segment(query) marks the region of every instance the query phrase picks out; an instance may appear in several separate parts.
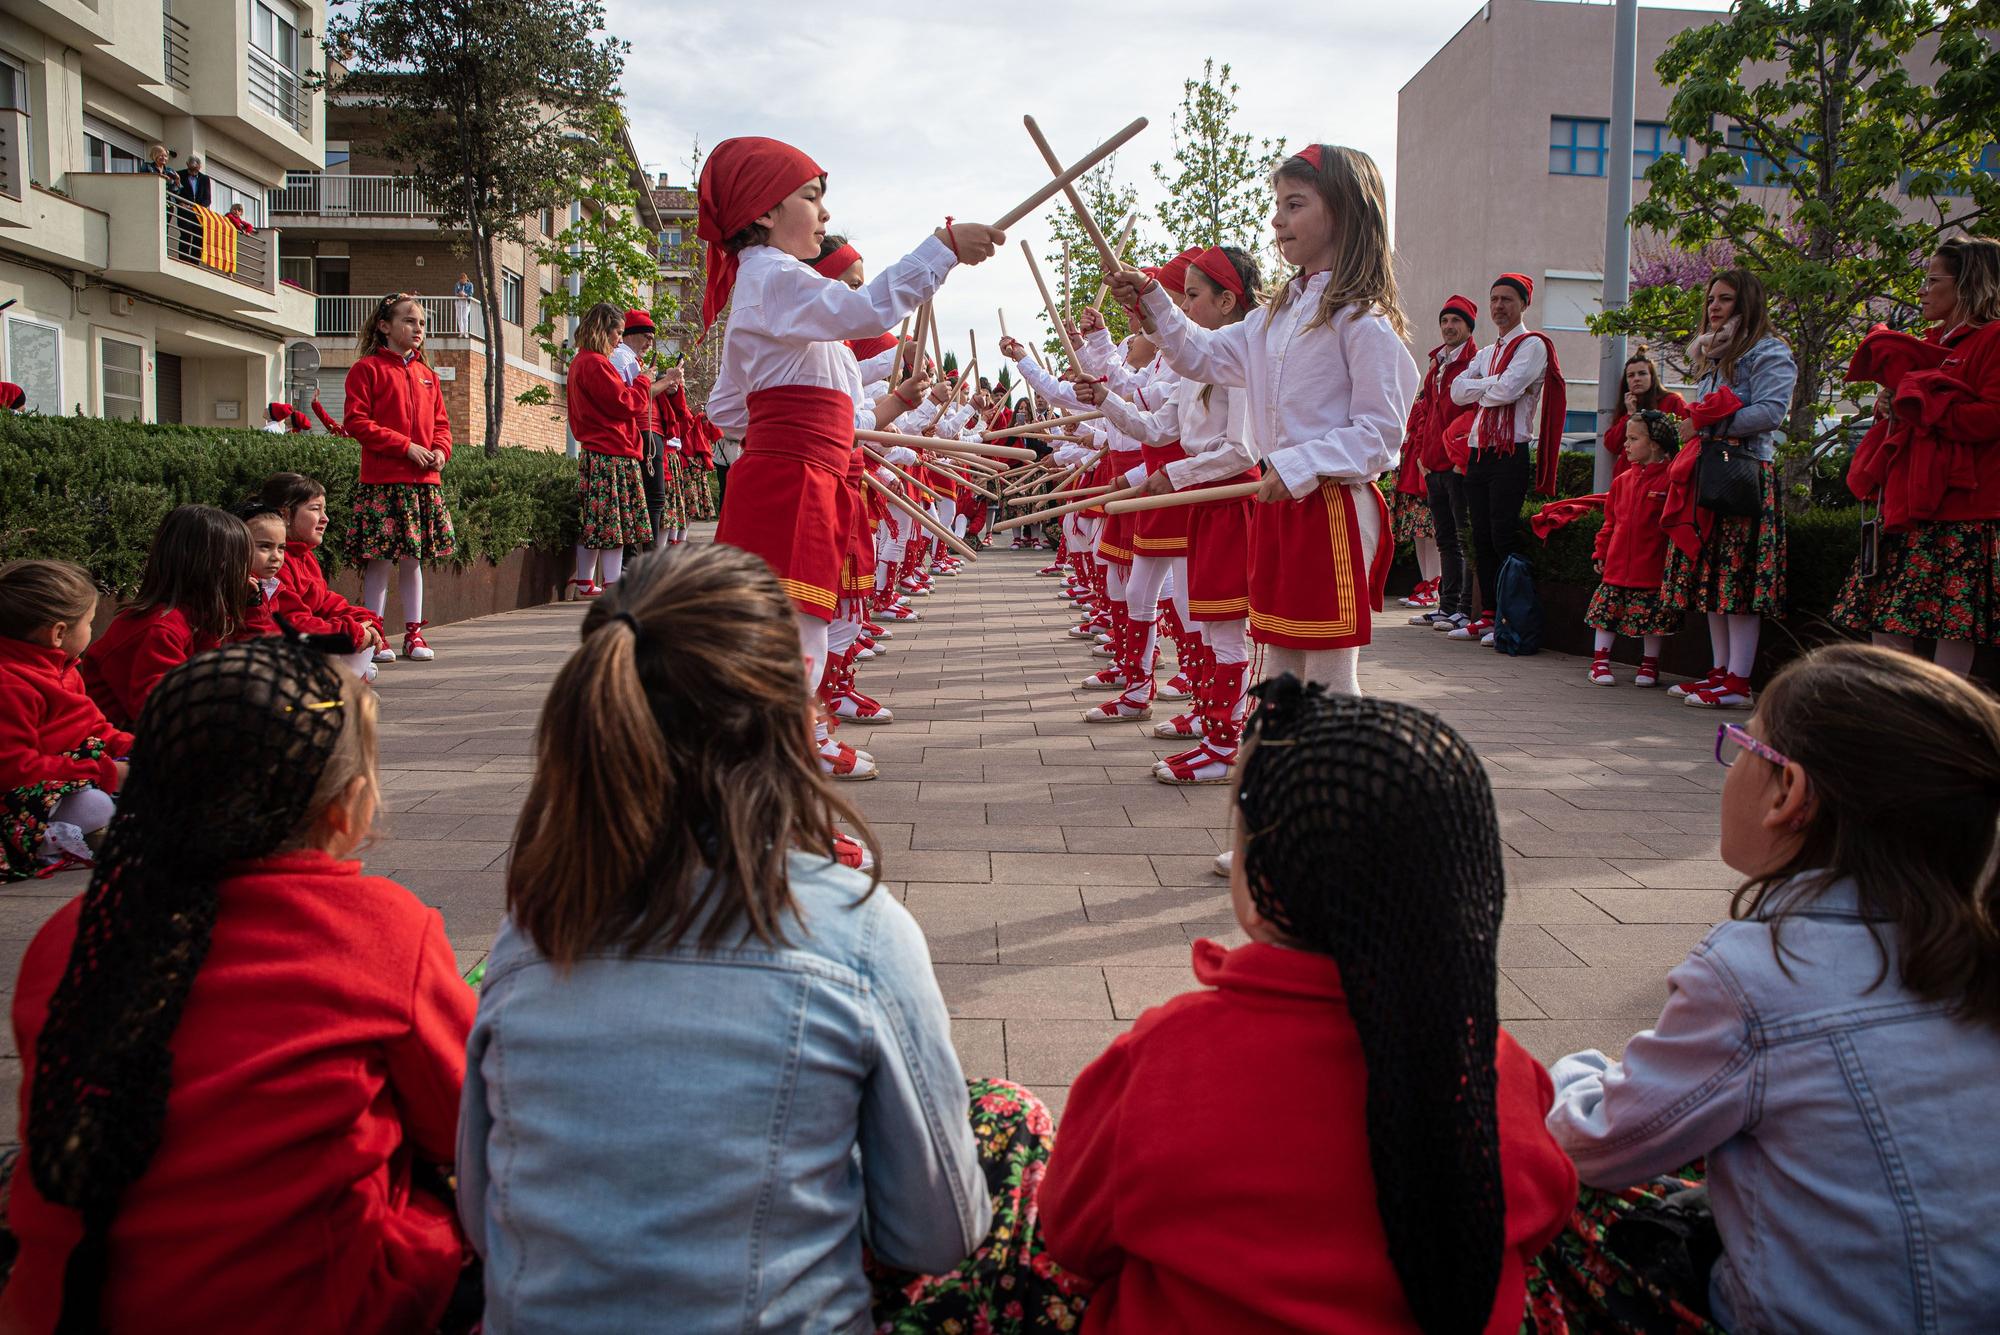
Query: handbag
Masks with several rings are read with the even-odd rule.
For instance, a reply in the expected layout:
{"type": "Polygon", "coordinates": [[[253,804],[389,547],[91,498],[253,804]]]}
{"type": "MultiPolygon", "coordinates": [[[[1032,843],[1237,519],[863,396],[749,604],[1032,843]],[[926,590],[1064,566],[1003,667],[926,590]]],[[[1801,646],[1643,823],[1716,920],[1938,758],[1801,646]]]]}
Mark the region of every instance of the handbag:
{"type": "Polygon", "coordinates": [[[1703,440],[1698,467],[1698,505],[1720,517],[1751,517],[1761,513],[1760,483],[1762,463],[1738,440],[1725,438],[1703,440]]]}

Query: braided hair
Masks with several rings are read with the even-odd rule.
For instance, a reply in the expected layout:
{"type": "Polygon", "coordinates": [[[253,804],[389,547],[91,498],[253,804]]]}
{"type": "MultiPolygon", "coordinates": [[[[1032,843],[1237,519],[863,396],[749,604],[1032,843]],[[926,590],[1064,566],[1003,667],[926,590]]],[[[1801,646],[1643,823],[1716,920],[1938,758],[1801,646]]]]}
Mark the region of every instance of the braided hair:
{"type": "Polygon", "coordinates": [[[1244,839],[1243,870],[1256,909],[1294,945],[1335,959],[1366,1063],[1366,1121],[1377,1203],[1405,1298],[1425,1333],[1477,1331],[1488,1323],[1500,1274],[1505,1235],[1497,1110],[1497,936],[1504,896],[1500,838],[1489,781],[1471,746],[1435,714],[1393,701],[1335,694],[1287,675],[1259,686],[1235,798],[1244,839]],[[1399,829],[1398,816],[1419,808],[1436,814],[1435,834],[1412,840],[1399,829]]]}
{"type": "Polygon", "coordinates": [[[37,1188],[48,1201],[81,1211],[84,1231],[67,1264],[59,1332],[98,1331],[100,1293],[108,1273],[108,1232],[122,1192],[142,1174],[160,1145],[170,1083],[173,1035],[212,938],[224,868],[231,862],[267,855],[297,836],[313,813],[315,796],[347,721],[342,677],[320,652],[281,639],[266,638],[203,652],[169,673],[150,696],[137,731],[128,776],[81,910],[67,968],[54,992],[36,1050],[25,1154],[37,1188]],[[232,772],[270,777],[219,788],[189,781],[192,775],[232,772]]]}

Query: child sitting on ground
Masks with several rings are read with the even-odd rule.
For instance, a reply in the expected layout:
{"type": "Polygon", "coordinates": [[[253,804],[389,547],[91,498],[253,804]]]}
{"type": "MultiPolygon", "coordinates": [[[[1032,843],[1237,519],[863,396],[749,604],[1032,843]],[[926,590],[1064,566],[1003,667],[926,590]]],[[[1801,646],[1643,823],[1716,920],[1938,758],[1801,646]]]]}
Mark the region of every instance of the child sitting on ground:
{"type": "Polygon", "coordinates": [[[365,1331],[434,1332],[443,1324],[462,1275],[463,1241],[441,1183],[452,1152],[473,995],[461,979],[439,913],[345,857],[367,836],[376,803],[374,694],[313,649],[270,637],[204,653],[165,676],[138,730],[132,769],[89,890],[49,919],[23,957],[12,1014],[23,1070],[24,1147],[7,1217],[21,1250],[0,1303],[0,1330],[41,1332],[174,1329],[318,1335],[365,1331]]]}
{"type": "Polygon", "coordinates": [[[1587,679],[1596,686],[1616,684],[1609,659],[1618,634],[1642,639],[1642,655],[1633,685],[1641,688],[1657,686],[1662,639],[1679,628],[1684,612],[1665,597],[1661,585],[1669,539],[1660,523],[1667,492],[1669,463],[1681,447],[1675,419],[1664,411],[1642,409],[1627,417],[1623,457],[1628,465],[1612,482],[1595,548],[1595,563],[1602,580],[1586,611],[1585,622],[1595,630],[1594,651],[1587,679]]]}
{"type": "Polygon", "coordinates": [[[111,817],[133,739],[110,724],[86,692],[73,660],[90,643],[97,591],[87,571],[67,562],[27,559],[0,566],[0,880],[19,880],[66,861],[89,862],[93,846],[111,817]]]}
{"type": "Polygon", "coordinates": [[[317,560],[316,549],[321,546],[328,523],[325,487],[316,480],[298,473],[284,472],[268,477],[258,497],[263,504],[277,508],[284,515],[288,528],[283,561],[273,611],[297,632],[313,636],[328,635],[344,636],[352,648],[340,661],[367,681],[375,677],[374,653],[387,645],[379,618],[365,608],[353,604],[331,590],[317,560]]]}
{"type": "Polygon", "coordinates": [[[2000,1304],[2000,1235],[1993,1226],[2000,1151],[1991,1116],[2000,1064],[2000,937],[1995,914],[2000,822],[2000,707],[1986,690],[1931,662],[1888,649],[1841,644],[1814,651],[1776,676],[1745,723],[1718,726],[1715,757],[1728,767],[1720,798],[1720,857],[1744,878],[1730,913],[1667,977],[1668,999],[1655,1026],[1630,1038],[1619,1061],[1593,1049],[1564,1058],[1552,1068],[1558,1094],[1547,1123],[1591,1187],[1577,1215],[1592,1231],[1566,1232],[1540,1263],[1534,1314],[1540,1330],[1684,1330],[1706,1316],[1727,1331],[1990,1331],[2000,1304]],[[1644,1209],[1655,1216],[1654,1235],[1710,1225],[1676,1252],[1682,1264],[1641,1268],[1610,1220],[1644,1209]],[[1705,1155],[1706,1196],[1668,1197],[1668,1218],[1647,1183],[1705,1155]]]}
{"type": "Polygon", "coordinates": [[[222,509],[189,503],[170,512],[155,535],[136,598],[123,608],[80,661],[79,668],[89,693],[112,722],[130,728],[140,716],[150,692],[167,672],[194,655],[235,637],[246,626],[252,592],[250,570],[251,542],[244,522],[222,509]]]}
{"type": "Polygon", "coordinates": [[[1575,1203],[1575,1174],[1541,1123],[1552,1093],[1548,1074],[1498,1026],[1496,950],[1503,898],[1501,846],[1491,787],[1473,748],[1433,713],[1381,699],[1330,693],[1288,675],[1259,687],[1238,776],[1231,898],[1249,945],[1195,944],[1194,973],[1208,987],[1146,1012],[1074,1081],[1040,1201],[1050,1257],[1097,1285],[1083,1328],[1089,1334],[1269,1330],[1309,1332],[1515,1331],[1522,1319],[1528,1263],[1559,1230],[1575,1203]],[[1397,812],[1434,812],[1439,838],[1403,838],[1397,812]]]}
{"type": "Polygon", "coordinates": [[[235,507],[234,513],[246,524],[251,542],[250,583],[254,591],[245,614],[245,624],[231,640],[237,642],[278,634],[279,628],[273,616],[274,601],[286,555],[285,549],[287,526],[284,516],[275,508],[254,499],[235,507]]]}

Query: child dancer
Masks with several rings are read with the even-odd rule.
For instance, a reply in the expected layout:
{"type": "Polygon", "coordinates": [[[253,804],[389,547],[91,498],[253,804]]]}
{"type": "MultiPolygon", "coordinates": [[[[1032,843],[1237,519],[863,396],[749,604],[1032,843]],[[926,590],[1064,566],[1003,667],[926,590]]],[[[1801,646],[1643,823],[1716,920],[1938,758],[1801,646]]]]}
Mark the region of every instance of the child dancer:
{"type": "MultiPolygon", "coordinates": [[[[1157,726],[1160,737],[1200,737],[1197,747],[1158,762],[1155,777],[1172,785],[1225,783],[1235,758],[1248,649],[1245,636],[1249,606],[1247,546],[1251,502],[1239,499],[1185,506],[1188,555],[1171,563],[1176,598],[1185,598],[1190,633],[1184,651],[1195,691],[1192,713],[1157,726]]],[[[1079,397],[1100,404],[1115,426],[1147,442],[1177,440],[1186,457],[1170,461],[1143,479],[1146,495],[1260,479],[1248,427],[1248,395],[1240,389],[1204,385],[1190,378],[1177,381],[1165,406],[1155,414],[1138,413],[1102,385],[1079,386],[1079,397]]],[[[1185,275],[1182,309],[1192,324],[1209,331],[1242,321],[1252,308],[1260,284],[1256,265],[1244,251],[1231,247],[1201,251],[1185,275]]],[[[1136,678],[1138,664],[1127,664],[1136,678]]]]}
{"type": "Polygon", "coordinates": [[[1552,1092],[1548,1073],[1498,1025],[1496,945],[1504,895],[1501,843],[1491,788],[1475,751],[1435,715],[1398,703],[1330,694],[1286,676],[1259,688],[1235,797],[1237,866],[1229,896],[1248,943],[1230,951],[1206,939],[1194,944],[1194,975],[1206,986],[1148,1011],[1075,1079],[1040,1197],[1042,1228],[1055,1263],[1095,1283],[1085,1329],[1096,1335],[1170,1331],[1515,1331],[1524,1310],[1527,1268],[1574,1208],[1576,1175],[1542,1124],[1552,1092]],[[1434,813],[1439,837],[1411,841],[1400,830],[1409,810],[1434,813]],[[1189,1071],[1203,1072],[1199,1096],[1188,1095],[1189,1071]]]}
{"type": "Polygon", "coordinates": [[[1184,375],[1202,382],[1248,389],[1249,429],[1267,468],[1250,525],[1250,636],[1266,646],[1265,673],[1289,672],[1345,693],[1359,693],[1358,651],[1372,636],[1371,606],[1379,611],[1391,548],[1386,505],[1372,481],[1395,465],[1418,376],[1409,352],[1389,253],[1385,198],[1379,170],[1366,153],[1317,143],[1286,159],[1272,178],[1277,205],[1272,223],[1281,255],[1298,269],[1248,319],[1213,331],[1200,330],[1176,308],[1159,282],[1128,270],[1112,277],[1113,294],[1124,303],[1142,302],[1168,361],[1184,375]]]}
{"type": "MultiPolygon", "coordinates": [[[[863,395],[858,364],[841,340],[874,336],[909,315],[936,291],[955,263],[980,263],[1005,241],[1003,233],[982,225],[949,223],[858,291],[812,271],[829,216],[823,206],[824,170],[799,150],[767,138],[740,138],[723,141],[704,161],[699,185],[701,238],[708,243],[703,322],[706,329],[726,304],[731,308],[721,366],[706,409],[722,430],[744,433],[743,455],[733,468],[737,489],[723,507],[716,540],[750,550],[770,563],[795,603],[809,686],[816,690],[828,664],[828,627],[836,611],[843,549],[840,504],[863,395]]],[[[823,764],[832,778],[873,778],[874,761],[827,736],[821,743],[823,764]]],[[[894,417],[889,407],[877,407],[877,421],[894,417]]]]}
{"type": "Polygon", "coordinates": [[[135,599],[120,610],[103,635],[93,643],[78,665],[91,698],[117,726],[129,727],[138,720],[152,690],[172,668],[238,634],[246,624],[252,590],[250,572],[251,542],[245,523],[226,511],[202,505],[183,505],[170,512],[156,533],[135,599]]]}
{"type": "Polygon", "coordinates": [[[1674,419],[1662,410],[1642,409],[1627,418],[1627,434],[1621,452],[1629,467],[1613,480],[1594,554],[1601,578],[1584,619],[1595,631],[1594,653],[1587,679],[1597,686],[1615,685],[1609,657],[1618,634],[1642,638],[1642,658],[1633,682],[1636,687],[1656,686],[1662,638],[1676,631],[1684,613],[1664,597],[1660,584],[1669,542],[1660,522],[1668,486],[1668,465],[1681,446],[1674,419]]]}
{"type": "Polygon", "coordinates": [[[0,881],[34,876],[52,864],[87,862],[113,812],[133,738],[112,725],[86,691],[74,660],[90,643],[98,592],[85,569],[66,562],[27,560],[0,566],[0,881]]]}
{"type": "Polygon", "coordinates": [[[613,363],[610,354],[618,346],[626,316],[615,305],[599,302],[583,314],[574,337],[576,351],[568,371],[568,423],[579,446],[578,484],[581,536],[576,548],[576,571],[569,584],[581,598],[594,597],[621,577],[626,547],[643,548],[654,541],[641,465],[640,426],[650,415],[650,381],[642,375],[628,381],[613,363]],[[603,586],[595,578],[600,560],[604,574],[603,586]]]}
{"type": "MultiPolygon", "coordinates": [[[[420,300],[408,294],[392,293],[383,298],[361,332],[357,359],[346,376],[343,432],[361,445],[360,482],[356,489],[353,521],[347,535],[347,558],[364,569],[363,602],[379,620],[385,614],[390,574],[396,573],[405,625],[403,657],[428,662],[436,656],[423,637],[423,563],[451,556],[456,549],[452,520],[443,500],[440,471],[452,454],[451,430],[436,374],[422,358],[426,316],[420,300]]],[[[376,662],[393,661],[396,655],[385,644],[376,651],[376,662]]]]}
{"type": "Polygon", "coordinates": [[[463,1314],[446,1324],[465,1249],[443,1186],[451,1161],[474,993],[463,983],[437,910],[345,857],[367,836],[376,804],[374,695],[308,647],[268,638],[206,653],[167,676],[139,729],[130,772],[88,891],[59,910],[27,947],[13,1001],[14,1032],[24,1071],[21,1169],[12,1179],[8,1221],[21,1250],[0,1303],[0,1329],[137,1331],[171,1324],[196,1329],[318,1332],[464,1329],[463,1314]]]}
{"type": "Polygon", "coordinates": [[[357,607],[329,588],[315,551],[322,544],[328,521],[324,486],[315,479],[290,472],[271,475],[260,490],[260,500],[284,514],[287,525],[285,559],[278,573],[279,586],[273,600],[273,612],[301,635],[344,637],[351,650],[340,662],[365,680],[372,680],[376,672],[373,653],[386,645],[379,618],[363,607],[357,607]]]}

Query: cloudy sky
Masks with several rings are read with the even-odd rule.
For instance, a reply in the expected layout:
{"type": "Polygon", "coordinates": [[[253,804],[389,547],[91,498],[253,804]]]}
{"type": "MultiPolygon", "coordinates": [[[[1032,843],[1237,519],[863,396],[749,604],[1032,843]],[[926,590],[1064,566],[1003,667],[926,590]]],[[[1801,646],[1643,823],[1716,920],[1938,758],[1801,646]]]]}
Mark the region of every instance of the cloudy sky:
{"type": "MultiPolygon", "coordinates": [[[[1119,177],[1139,188],[1143,207],[1161,196],[1148,167],[1172,160],[1170,117],[1180,106],[1183,80],[1200,76],[1204,58],[1230,63],[1240,86],[1238,128],[1286,143],[1333,142],[1356,146],[1376,157],[1394,193],[1397,91],[1481,8],[1474,0],[1317,0],[1278,9],[1178,0],[1018,0],[971,9],[872,2],[810,6],[771,0],[607,0],[609,30],[631,42],[623,83],[637,141],[649,169],[685,182],[692,147],[747,133],[775,137],[802,147],[828,170],[830,225],[878,263],[905,253],[948,214],[983,222],[1011,208],[1050,176],[1020,121],[1031,113],[1064,161],[1072,160],[1139,115],[1152,124],[1115,159],[1119,177]],[[1308,15],[1320,16],[1312,27],[1287,27],[1308,15]]],[[[1040,304],[1016,246],[976,268],[955,270],[936,302],[947,345],[964,352],[967,329],[978,330],[984,372],[993,367],[998,308],[1018,335],[1040,304]]],[[[1060,197],[1010,233],[1010,242],[1025,237],[1045,258],[1046,218],[1060,197]]],[[[1724,8],[1717,0],[1682,0],[1682,7],[1724,8]]]]}

